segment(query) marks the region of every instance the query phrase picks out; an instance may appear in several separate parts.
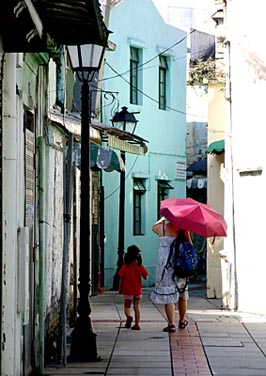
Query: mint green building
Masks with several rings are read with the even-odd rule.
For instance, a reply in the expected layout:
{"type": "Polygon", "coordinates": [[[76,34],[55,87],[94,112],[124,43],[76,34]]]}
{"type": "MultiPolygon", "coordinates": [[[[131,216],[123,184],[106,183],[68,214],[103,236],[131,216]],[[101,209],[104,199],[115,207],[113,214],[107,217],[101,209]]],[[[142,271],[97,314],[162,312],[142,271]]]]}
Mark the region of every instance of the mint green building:
{"type": "MultiPolygon", "coordinates": [[[[111,120],[117,111],[121,111],[121,107],[126,106],[129,112],[133,112],[138,122],[134,133],[147,141],[148,151],[142,155],[130,150],[125,153],[126,164],[125,183],[124,238],[124,251],[130,244],[136,244],[142,251],[143,262],[149,273],[148,280],[142,285],[149,286],[154,285],[159,242],[156,235],[150,229],[158,218],[160,201],[169,197],[186,197],[186,72],[187,52],[186,33],[165,23],[151,0],[125,0],[111,9],[108,28],[113,32],[108,39],[114,43],[114,51],[106,51],[102,90],[117,92],[116,99],[112,104],[103,96],[102,101],[102,122],[112,127],[111,120]]],[[[118,260],[119,214],[120,175],[113,173],[107,175],[103,172],[104,198],[105,237],[104,246],[104,285],[107,289],[112,288],[118,260]]],[[[119,145],[113,146],[119,154],[119,145]]]]}

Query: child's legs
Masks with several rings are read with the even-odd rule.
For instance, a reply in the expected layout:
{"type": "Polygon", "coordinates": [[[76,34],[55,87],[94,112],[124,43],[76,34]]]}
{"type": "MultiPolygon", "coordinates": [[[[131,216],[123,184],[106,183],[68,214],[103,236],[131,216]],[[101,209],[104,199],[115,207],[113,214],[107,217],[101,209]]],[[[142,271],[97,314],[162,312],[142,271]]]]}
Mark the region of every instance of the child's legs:
{"type": "Polygon", "coordinates": [[[140,319],[140,298],[138,298],[134,297],[133,302],[134,311],[135,315],[135,324],[138,325],[139,325],[140,319]]]}
{"type": "Polygon", "coordinates": [[[131,317],[130,316],[131,300],[129,299],[124,299],[124,312],[127,318],[131,317]]]}

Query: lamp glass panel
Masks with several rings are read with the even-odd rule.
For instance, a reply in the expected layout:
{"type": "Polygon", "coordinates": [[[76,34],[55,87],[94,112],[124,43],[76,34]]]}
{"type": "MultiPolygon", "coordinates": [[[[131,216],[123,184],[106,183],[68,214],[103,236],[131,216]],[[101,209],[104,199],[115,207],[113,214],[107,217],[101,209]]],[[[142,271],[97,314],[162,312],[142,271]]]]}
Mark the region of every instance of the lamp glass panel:
{"type": "Polygon", "coordinates": [[[80,63],[79,64],[78,50],[77,46],[68,46],[68,50],[71,63],[73,69],[77,69],[79,67],[80,63]]]}
{"type": "Polygon", "coordinates": [[[126,131],[130,133],[134,133],[136,125],[136,123],[128,122],[126,124],[126,131]]]}
{"type": "Polygon", "coordinates": [[[82,63],[83,69],[85,68],[94,69],[98,69],[100,64],[103,50],[103,47],[98,45],[86,44],[88,45],[80,45],[81,49],[82,63]]]}
{"type": "Polygon", "coordinates": [[[134,123],[126,121],[115,121],[117,122],[113,122],[113,126],[121,130],[126,131],[130,133],[134,133],[136,125],[136,122],[134,123]]]}

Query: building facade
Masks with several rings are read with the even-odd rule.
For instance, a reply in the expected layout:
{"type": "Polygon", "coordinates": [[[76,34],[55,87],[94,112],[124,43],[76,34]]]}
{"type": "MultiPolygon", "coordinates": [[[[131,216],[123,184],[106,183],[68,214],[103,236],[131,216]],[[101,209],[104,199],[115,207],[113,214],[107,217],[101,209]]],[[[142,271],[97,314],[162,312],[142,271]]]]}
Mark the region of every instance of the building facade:
{"type": "Polygon", "coordinates": [[[66,192],[67,178],[72,167],[70,155],[73,138],[65,126],[49,119],[48,112],[49,105],[53,104],[59,108],[62,114],[66,108],[66,79],[67,71],[73,75],[67,61],[67,55],[64,45],[89,42],[106,43],[106,31],[100,10],[98,1],[90,1],[87,8],[73,7],[72,12],[65,8],[65,2],[58,1],[56,7],[50,7],[47,2],[23,3],[13,0],[0,5],[1,15],[0,45],[1,95],[0,99],[1,113],[0,117],[1,139],[1,175],[0,179],[1,211],[1,344],[0,373],[5,376],[37,374],[43,372],[45,362],[51,358],[61,361],[65,349],[63,343],[66,339],[65,333],[61,337],[60,324],[66,330],[66,311],[69,307],[70,275],[71,257],[66,259],[70,246],[73,250],[73,228],[69,224],[69,210],[73,201],[66,192]],[[55,62],[57,72],[52,80],[50,75],[51,61],[55,62]],[[87,27],[85,35],[79,22],[74,22],[82,16],[87,27]],[[50,93],[57,93],[50,102],[50,93]],[[72,27],[70,32],[67,26],[70,21],[72,27]],[[66,282],[67,291],[63,290],[66,282]]]}
{"type": "Polygon", "coordinates": [[[225,169],[226,173],[225,196],[225,213],[229,228],[224,248],[227,252],[229,268],[229,308],[265,314],[266,310],[266,303],[263,297],[265,288],[264,271],[265,256],[263,237],[264,229],[263,212],[266,204],[264,194],[266,183],[264,171],[266,162],[263,143],[265,130],[264,123],[264,103],[263,99],[266,88],[266,57],[263,39],[264,24],[260,1],[245,4],[243,8],[241,0],[232,2],[224,3],[225,28],[227,43],[226,65],[227,79],[226,95],[227,103],[225,130],[225,169]],[[237,15],[241,10],[241,15],[235,24],[237,15]],[[253,281],[256,285],[255,289],[253,281]]]}
{"type": "MultiPolygon", "coordinates": [[[[115,50],[106,53],[102,88],[107,91],[117,91],[116,102],[110,107],[103,97],[102,121],[109,125],[116,111],[120,111],[122,106],[126,106],[129,112],[133,113],[138,121],[135,133],[147,141],[148,151],[143,155],[134,154],[130,152],[126,152],[126,159],[124,229],[124,248],[134,243],[142,250],[143,260],[149,272],[149,277],[145,285],[153,285],[155,281],[155,274],[157,261],[158,239],[150,229],[159,216],[160,200],[169,197],[186,197],[186,177],[185,173],[186,159],[186,33],[165,23],[152,1],[148,0],[137,0],[133,2],[129,0],[125,0],[111,9],[108,28],[114,32],[109,39],[115,44],[115,50]]],[[[119,200],[120,182],[117,175],[108,176],[108,184],[104,173],[103,178],[105,193],[104,199],[105,213],[104,271],[105,275],[105,288],[112,288],[114,276],[117,268],[119,227],[119,200]]]]}

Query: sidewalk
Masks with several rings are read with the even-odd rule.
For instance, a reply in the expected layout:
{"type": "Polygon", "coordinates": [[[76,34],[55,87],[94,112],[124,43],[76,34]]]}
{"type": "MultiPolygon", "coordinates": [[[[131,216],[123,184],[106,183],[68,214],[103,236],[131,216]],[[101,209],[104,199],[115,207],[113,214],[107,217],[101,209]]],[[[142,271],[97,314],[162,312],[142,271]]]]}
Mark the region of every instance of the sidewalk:
{"type": "MultiPolygon", "coordinates": [[[[161,331],[165,324],[163,307],[155,307],[149,299],[151,289],[144,289],[141,305],[141,331],[132,331],[124,328],[125,322],[123,310],[123,297],[113,292],[106,292],[91,298],[92,314],[91,316],[94,328],[97,334],[97,349],[102,361],[85,363],[70,363],[66,366],[48,367],[44,370],[46,375],[76,376],[87,375],[115,375],[125,376],[129,375],[194,376],[209,376],[213,375],[222,376],[266,376],[266,317],[262,316],[225,311],[221,309],[221,300],[207,300],[204,285],[191,284],[189,288],[190,296],[187,313],[189,324],[185,330],[177,329],[176,333],[169,334],[161,331]]],[[[178,313],[175,318],[178,324],[178,313]]]]}

